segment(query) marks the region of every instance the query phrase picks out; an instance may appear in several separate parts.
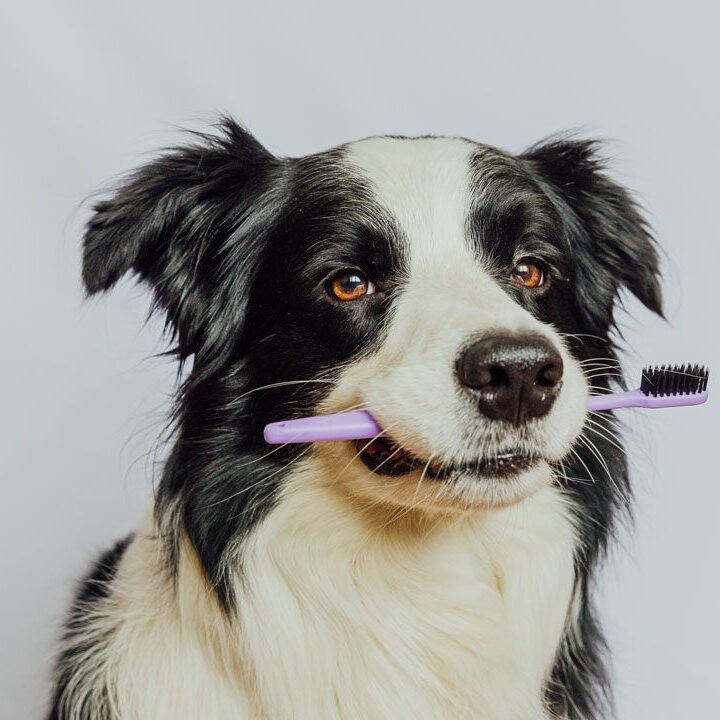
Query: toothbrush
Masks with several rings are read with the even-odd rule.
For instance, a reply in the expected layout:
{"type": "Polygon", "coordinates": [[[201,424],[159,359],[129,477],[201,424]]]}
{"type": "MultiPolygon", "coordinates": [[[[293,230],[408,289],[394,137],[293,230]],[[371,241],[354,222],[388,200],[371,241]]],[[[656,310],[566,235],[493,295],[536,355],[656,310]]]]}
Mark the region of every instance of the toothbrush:
{"type": "MultiPolygon", "coordinates": [[[[589,396],[587,403],[587,411],[599,411],[633,407],[650,408],[659,408],[698,405],[706,402],[708,395],[707,389],[709,372],[706,368],[695,365],[673,365],[643,369],[640,388],[631,391],[589,396]]],[[[348,412],[308,417],[271,423],[265,426],[264,438],[269,444],[299,443],[363,439],[371,438],[381,432],[380,427],[370,413],[363,411],[348,412]]]]}

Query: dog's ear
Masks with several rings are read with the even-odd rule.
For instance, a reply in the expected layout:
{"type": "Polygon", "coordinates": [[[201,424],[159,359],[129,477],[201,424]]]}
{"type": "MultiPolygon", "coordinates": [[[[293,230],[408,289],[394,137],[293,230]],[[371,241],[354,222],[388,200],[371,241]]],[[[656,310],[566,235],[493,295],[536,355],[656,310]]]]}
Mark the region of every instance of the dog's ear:
{"type": "Polygon", "coordinates": [[[155,308],[166,311],[168,326],[177,340],[180,358],[207,351],[232,329],[240,326],[245,309],[249,283],[266,234],[281,203],[281,181],[285,165],[232,120],[224,118],[216,134],[196,134],[196,143],[171,149],[130,175],[109,198],[95,204],[83,241],[83,281],[89,295],[111,288],[128,271],[152,288],[155,308]]]}
{"type": "Polygon", "coordinates": [[[614,305],[619,289],[625,287],[653,312],[662,315],[662,307],[658,255],[649,228],[628,191],[606,176],[599,142],[590,140],[556,139],[534,146],[521,157],[553,202],[563,221],[568,254],[572,259],[572,274],[585,320],[598,331],[606,332],[610,324],[614,305]]]}

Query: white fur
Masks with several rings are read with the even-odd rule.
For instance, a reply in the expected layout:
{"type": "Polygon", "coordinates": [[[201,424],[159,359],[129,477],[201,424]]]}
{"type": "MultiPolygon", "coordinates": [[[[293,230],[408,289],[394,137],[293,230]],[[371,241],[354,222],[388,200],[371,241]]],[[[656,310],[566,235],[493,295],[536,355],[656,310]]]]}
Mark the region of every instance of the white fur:
{"type": "Polygon", "coordinates": [[[161,549],[150,524],[132,544],[113,583],[111,597],[97,614],[95,630],[109,635],[98,680],[110,685],[117,700],[118,717],[129,720],[329,719],[442,718],[526,720],[548,718],[542,702],[542,686],[553,661],[569,607],[573,581],[573,531],[567,510],[559,493],[548,487],[510,508],[433,517],[411,515],[395,521],[358,504],[311,460],[293,474],[277,507],[257,529],[242,550],[242,576],[237,583],[239,614],[231,623],[223,618],[190,548],[184,546],[177,591],[162,570],[161,549]]]}

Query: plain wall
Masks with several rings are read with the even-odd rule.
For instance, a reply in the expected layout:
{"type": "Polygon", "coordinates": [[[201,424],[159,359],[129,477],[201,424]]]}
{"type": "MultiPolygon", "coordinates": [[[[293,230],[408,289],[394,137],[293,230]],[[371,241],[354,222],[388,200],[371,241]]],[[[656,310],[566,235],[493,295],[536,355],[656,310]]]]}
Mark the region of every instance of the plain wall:
{"type": "MultiPolygon", "coordinates": [[[[151,495],[155,449],[175,377],[172,363],[151,357],[163,348],[158,321],[142,326],[148,306],[146,294],[127,280],[106,298],[82,302],[79,245],[88,195],[148,157],[151,150],[181,140],[178,127],[205,128],[219,110],[233,113],[276,154],[299,155],[372,133],[460,134],[515,151],[564,128],[611,139],[614,175],[637,191],[665,251],[667,324],[630,301],[621,321],[628,348],[627,366],[636,379],[643,362],[700,361],[720,370],[718,281],[719,53],[717,39],[720,5],[710,2],[537,2],[341,3],[19,2],[5,0],[0,6],[0,501],[0,719],[41,718],[54,639],[76,579],[97,552],[136,525],[151,495]]],[[[720,500],[717,402],[700,408],[628,414],[628,447],[635,477],[637,520],[606,568],[599,593],[613,656],[620,719],[717,717],[720,500]]]]}

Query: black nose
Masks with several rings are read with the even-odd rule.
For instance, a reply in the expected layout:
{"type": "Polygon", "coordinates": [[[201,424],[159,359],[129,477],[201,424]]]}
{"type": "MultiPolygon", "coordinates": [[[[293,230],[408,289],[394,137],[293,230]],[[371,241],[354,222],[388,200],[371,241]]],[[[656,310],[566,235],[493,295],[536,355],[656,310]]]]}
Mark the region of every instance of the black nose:
{"type": "Polygon", "coordinates": [[[489,418],[503,420],[519,425],[530,419],[544,416],[550,409],[560,388],[563,371],[562,358],[550,342],[539,336],[506,335],[489,337],[475,342],[464,350],[457,361],[457,374],[460,381],[478,399],[480,411],[489,418]]]}

